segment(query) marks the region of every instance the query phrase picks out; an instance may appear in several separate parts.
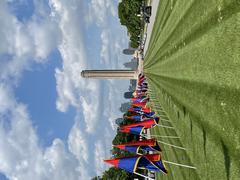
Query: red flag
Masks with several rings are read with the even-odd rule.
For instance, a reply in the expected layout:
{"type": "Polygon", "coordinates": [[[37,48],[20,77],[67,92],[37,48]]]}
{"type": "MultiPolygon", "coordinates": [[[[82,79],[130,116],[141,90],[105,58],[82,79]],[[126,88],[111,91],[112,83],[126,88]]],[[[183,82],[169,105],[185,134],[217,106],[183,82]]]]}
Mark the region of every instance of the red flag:
{"type": "Polygon", "coordinates": [[[161,158],[160,154],[150,154],[148,155],[137,156],[127,157],[116,158],[114,159],[104,160],[104,162],[108,163],[118,168],[120,168],[132,173],[136,172],[137,168],[139,167],[143,167],[151,171],[156,171],[154,172],[161,171],[165,173],[168,173],[161,159],[161,158]]]}
{"type": "Polygon", "coordinates": [[[134,102],[133,101],[132,106],[142,107],[142,108],[146,106],[147,103],[145,102],[134,102]]]}
{"type": "Polygon", "coordinates": [[[121,129],[127,129],[133,127],[139,126],[143,126],[145,129],[150,128],[156,125],[157,123],[158,125],[158,121],[155,119],[151,119],[149,120],[138,122],[131,124],[121,126],[121,129]]]}
{"type": "Polygon", "coordinates": [[[145,140],[139,141],[134,141],[118,145],[114,145],[117,147],[121,149],[121,147],[126,146],[155,146],[157,143],[156,139],[149,139],[145,140]]]}

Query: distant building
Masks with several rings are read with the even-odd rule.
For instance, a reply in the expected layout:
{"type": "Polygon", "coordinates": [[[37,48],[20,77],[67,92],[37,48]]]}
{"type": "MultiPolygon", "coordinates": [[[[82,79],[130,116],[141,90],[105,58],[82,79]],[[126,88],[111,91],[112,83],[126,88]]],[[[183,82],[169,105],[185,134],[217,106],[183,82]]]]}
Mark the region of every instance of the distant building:
{"type": "Polygon", "coordinates": [[[130,69],[133,70],[137,70],[138,67],[138,63],[136,62],[126,62],[128,63],[124,63],[124,65],[125,67],[130,69]]]}
{"type": "Polygon", "coordinates": [[[133,94],[132,96],[133,92],[131,91],[127,92],[124,93],[124,98],[127,99],[133,98],[133,94]]]}
{"type": "Polygon", "coordinates": [[[123,50],[123,54],[128,55],[132,55],[136,52],[134,51],[138,49],[135,48],[132,48],[131,45],[130,41],[128,45],[128,46],[129,47],[123,50]]]}
{"type": "Polygon", "coordinates": [[[137,82],[136,80],[130,80],[129,92],[130,91],[135,91],[136,90],[137,82]]]}
{"type": "Polygon", "coordinates": [[[138,60],[136,58],[132,58],[130,62],[127,62],[123,64],[125,66],[123,67],[130,68],[132,70],[137,70],[138,68],[138,60]]]}
{"type": "Polygon", "coordinates": [[[125,49],[121,52],[123,52],[123,54],[128,55],[133,55],[135,53],[135,49],[125,49]]]}
{"type": "Polygon", "coordinates": [[[136,80],[130,80],[130,84],[128,90],[129,91],[124,93],[124,98],[127,99],[133,98],[133,97],[132,93],[136,90],[136,86],[137,82],[136,80]]]}
{"type": "Polygon", "coordinates": [[[115,121],[116,124],[119,125],[123,122],[123,118],[117,118],[115,121]]]}
{"type": "Polygon", "coordinates": [[[130,102],[128,102],[121,104],[121,107],[119,109],[120,111],[124,113],[127,112],[128,108],[132,107],[131,106],[130,102]]]}

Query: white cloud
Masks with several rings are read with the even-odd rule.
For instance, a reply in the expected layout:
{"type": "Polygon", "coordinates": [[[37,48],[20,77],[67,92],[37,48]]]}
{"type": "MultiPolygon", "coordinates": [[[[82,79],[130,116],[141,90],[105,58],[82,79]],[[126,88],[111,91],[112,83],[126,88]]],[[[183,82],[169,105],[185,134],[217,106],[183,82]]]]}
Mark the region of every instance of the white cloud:
{"type": "Polygon", "coordinates": [[[55,49],[61,38],[61,34],[56,24],[53,20],[49,19],[48,19],[40,25],[35,22],[31,22],[28,27],[29,31],[30,32],[32,37],[33,37],[35,49],[36,49],[35,56],[37,60],[41,59],[42,60],[46,59],[47,57],[53,49],[55,49]],[[41,28],[38,27],[40,26],[41,28]]]}
{"type": "MultiPolygon", "coordinates": [[[[57,84],[57,88],[58,98],[56,103],[57,109],[63,112],[66,112],[70,104],[71,105],[77,107],[78,105],[76,101],[75,93],[73,91],[74,87],[74,83],[70,78],[67,73],[62,71],[57,68],[55,74],[57,84]]],[[[71,71],[72,70],[68,71],[70,75],[71,77],[71,71]]]]}
{"type": "Polygon", "coordinates": [[[98,98],[99,96],[99,92],[98,94],[95,90],[94,94],[96,92],[95,97],[88,98],[89,100],[90,98],[90,102],[87,102],[87,98],[80,97],[82,98],[81,99],[82,105],[84,118],[86,125],[86,132],[93,133],[97,124],[99,121],[99,114],[101,114],[101,113],[98,108],[99,108],[100,104],[99,103],[100,99],[98,98]]]}
{"type": "Polygon", "coordinates": [[[7,5],[5,1],[0,1],[0,27],[1,25],[0,34],[0,55],[8,55],[8,58],[2,57],[0,64],[0,78],[3,80],[7,80],[12,78],[16,81],[19,79],[23,71],[30,68],[32,63],[44,63],[46,60],[46,58],[53,49],[57,47],[58,42],[60,41],[61,35],[58,30],[55,22],[46,13],[44,18],[42,16],[41,20],[37,19],[35,13],[28,21],[24,22],[19,21],[13,14],[11,14],[7,5]]]}
{"type": "Polygon", "coordinates": [[[91,149],[89,146],[90,143],[87,140],[87,134],[84,134],[80,129],[79,124],[80,123],[76,122],[71,130],[69,134],[68,141],[69,150],[74,156],[78,161],[78,168],[77,168],[80,174],[80,177],[86,179],[90,179],[91,176],[93,176],[93,174],[90,174],[90,171],[93,171],[93,167],[94,165],[92,161],[93,156],[90,154],[91,150],[91,149]]]}
{"type": "Polygon", "coordinates": [[[112,50],[108,49],[111,42],[110,43],[109,32],[106,30],[102,32],[101,37],[102,44],[101,53],[100,55],[102,63],[109,64],[110,62],[110,52],[108,52],[112,50]]]}
{"type": "Polygon", "coordinates": [[[96,172],[97,174],[101,174],[101,172],[102,172],[106,169],[106,165],[104,163],[100,163],[98,162],[103,162],[104,158],[106,158],[108,153],[106,153],[106,147],[103,145],[105,145],[103,141],[104,140],[100,140],[96,142],[95,145],[95,155],[96,159],[95,157],[96,172]]]}
{"type": "Polygon", "coordinates": [[[0,103],[1,101],[0,106],[0,114],[3,115],[1,114],[6,114],[8,110],[13,108],[13,104],[10,100],[9,102],[8,93],[6,92],[9,92],[9,88],[4,85],[5,84],[0,84],[0,103]]]}
{"type": "Polygon", "coordinates": [[[79,2],[73,1],[69,1],[65,2],[54,0],[50,2],[52,9],[52,13],[56,17],[58,17],[59,24],[62,34],[62,42],[59,47],[60,52],[63,60],[63,65],[62,69],[56,69],[56,73],[55,76],[57,81],[57,85],[58,99],[56,103],[57,109],[65,113],[71,105],[72,106],[82,111],[83,111],[84,119],[86,128],[86,132],[92,133],[95,128],[98,121],[99,110],[99,100],[100,96],[99,92],[100,84],[97,80],[87,80],[80,77],[80,72],[87,67],[88,61],[85,51],[84,41],[82,35],[83,31],[79,24],[80,24],[82,18],[79,17],[80,8],[76,8],[80,6],[79,2]]]}
{"type": "Polygon", "coordinates": [[[88,153],[89,149],[88,145],[86,141],[86,138],[83,133],[80,129],[78,125],[78,123],[76,123],[73,127],[69,135],[68,141],[69,147],[70,152],[75,155],[78,160],[80,161],[84,160],[86,163],[89,159],[89,155],[88,153]],[[82,153],[79,153],[80,152],[82,153]]]}
{"type": "Polygon", "coordinates": [[[39,180],[46,179],[73,179],[71,180],[79,179],[81,173],[77,171],[78,166],[77,159],[70,153],[66,151],[66,148],[61,140],[57,139],[54,140],[52,145],[45,150],[40,147],[38,143],[38,138],[36,134],[35,130],[32,125],[26,107],[22,104],[15,101],[13,94],[9,93],[4,86],[0,86],[0,99],[4,98],[1,96],[5,96],[6,103],[0,102],[0,106],[5,108],[5,112],[8,111],[8,116],[3,116],[7,114],[3,112],[0,113],[0,147],[0,171],[4,173],[9,179],[24,179],[28,180],[33,179],[39,180]],[[5,125],[7,121],[9,124],[5,125]]]}
{"type": "Polygon", "coordinates": [[[80,80],[80,73],[82,69],[86,67],[87,59],[85,53],[85,49],[82,34],[82,30],[79,24],[81,17],[79,17],[79,10],[77,7],[80,5],[74,1],[67,1],[51,0],[50,3],[52,9],[52,13],[58,22],[58,25],[62,35],[62,41],[59,46],[59,50],[61,54],[63,60],[63,64],[62,69],[56,69],[57,90],[59,96],[57,102],[57,109],[61,111],[66,112],[70,105],[76,107],[80,106],[77,100],[80,98],[76,95],[76,91],[82,88],[84,88],[85,84],[84,80],[80,80]]]}
{"type": "Polygon", "coordinates": [[[103,26],[107,25],[108,17],[115,16],[117,15],[116,9],[112,0],[91,0],[89,4],[89,10],[87,18],[87,22],[90,23],[95,23],[99,26],[103,26]]]}
{"type": "Polygon", "coordinates": [[[81,175],[77,168],[79,168],[78,163],[74,156],[70,153],[66,151],[66,148],[63,142],[59,139],[55,139],[53,142],[52,146],[47,149],[44,155],[44,159],[47,163],[46,162],[45,166],[50,164],[48,171],[49,175],[48,179],[57,179],[55,180],[62,179],[69,179],[73,180],[80,179],[81,175]]]}

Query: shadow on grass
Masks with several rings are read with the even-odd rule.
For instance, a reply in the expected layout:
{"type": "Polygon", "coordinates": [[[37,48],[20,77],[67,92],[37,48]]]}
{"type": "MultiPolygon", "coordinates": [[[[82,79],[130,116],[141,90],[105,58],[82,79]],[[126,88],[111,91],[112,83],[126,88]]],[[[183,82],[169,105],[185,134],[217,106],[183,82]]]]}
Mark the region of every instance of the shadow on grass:
{"type": "Polygon", "coordinates": [[[223,141],[224,140],[221,140],[221,144],[223,149],[224,159],[226,172],[227,176],[227,180],[231,179],[230,178],[230,168],[231,162],[229,154],[229,151],[227,147],[223,141]]]}
{"type": "Polygon", "coordinates": [[[206,131],[202,126],[203,135],[203,139],[204,151],[205,159],[206,157],[206,131]]]}
{"type": "Polygon", "coordinates": [[[186,108],[187,107],[183,106],[183,112],[185,118],[186,112],[186,108]]]}
{"type": "Polygon", "coordinates": [[[192,119],[190,117],[190,128],[191,134],[192,136],[193,128],[192,119]]]}

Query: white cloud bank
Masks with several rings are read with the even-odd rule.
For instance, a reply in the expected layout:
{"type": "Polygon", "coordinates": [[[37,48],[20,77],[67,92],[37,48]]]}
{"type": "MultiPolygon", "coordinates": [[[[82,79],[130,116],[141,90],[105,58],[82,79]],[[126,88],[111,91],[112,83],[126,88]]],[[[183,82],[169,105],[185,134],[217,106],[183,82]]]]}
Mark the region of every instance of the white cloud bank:
{"type": "Polygon", "coordinates": [[[66,148],[63,142],[59,139],[55,139],[50,147],[46,149],[42,149],[39,145],[37,136],[30,119],[26,107],[22,104],[15,101],[14,96],[8,88],[0,84],[0,100],[5,100],[0,102],[1,111],[0,114],[0,123],[1,121],[0,130],[0,172],[4,173],[9,179],[24,179],[29,180],[33,179],[37,180],[48,179],[52,179],[56,180],[61,179],[69,179],[73,180],[78,179],[81,175],[77,168],[78,168],[78,164],[77,160],[71,153],[67,152],[66,148]]]}
{"type": "Polygon", "coordinates": [[[117,68],[122,64],[120,55],[122,48],[126,41],[121,34],[120,30],[117,37],[115,28],[113,32],[107,23],[112,23],[112,17],[117,15],[116,8],[111,0],[104,0],[80,1],[70,0],[66,1],[62,0],[49,0],[50,9],[49,13],[44,9],[46,5],[43,5],[42,2],[34,1],[36,7],[39,7],[28,22],[21,22],[9,11],[6,3],[0,0],[0,58],[0,166],[0,172],[4,174],[10,179],[28,180],[37,179],[69,179],[87,179],[102,172],[106,167],[101,160],[108,156],[109,152],[106,147],[110,148],[111,144],[111,140],[114,132],[114,119],[117,118],[118,108],[122,99],[120,92],[124,85],[118,83],[113,81],[101,82],[94,80],[87,80],[80,78],[81,69],[90,68],[94,61],[87,58],[86,49],[86,43],[83,36],[84,24],[90,25],[95,23],[101,35],[100,41],[101,45],[99,56],[99,63],[110,68],[117,68]],[[46,59],[50,52],[57,48],[62,56],[62,68],[57,68],[55,73],[58,98],[56,104],[56,108],[62,112],[67,112],[69,107],[75,108],[77,113],[75,119],[75,123],[70,131],[67,144],[64,144],[62,140],[58,139],[54,140],[51,146],[44,148],[39,145],[39,138],[37,135],[28,111],[25,105],[15,100],[14,89],[21,77],[23,71],[30,68],[33,63],[45,63],[46,59]]]}

